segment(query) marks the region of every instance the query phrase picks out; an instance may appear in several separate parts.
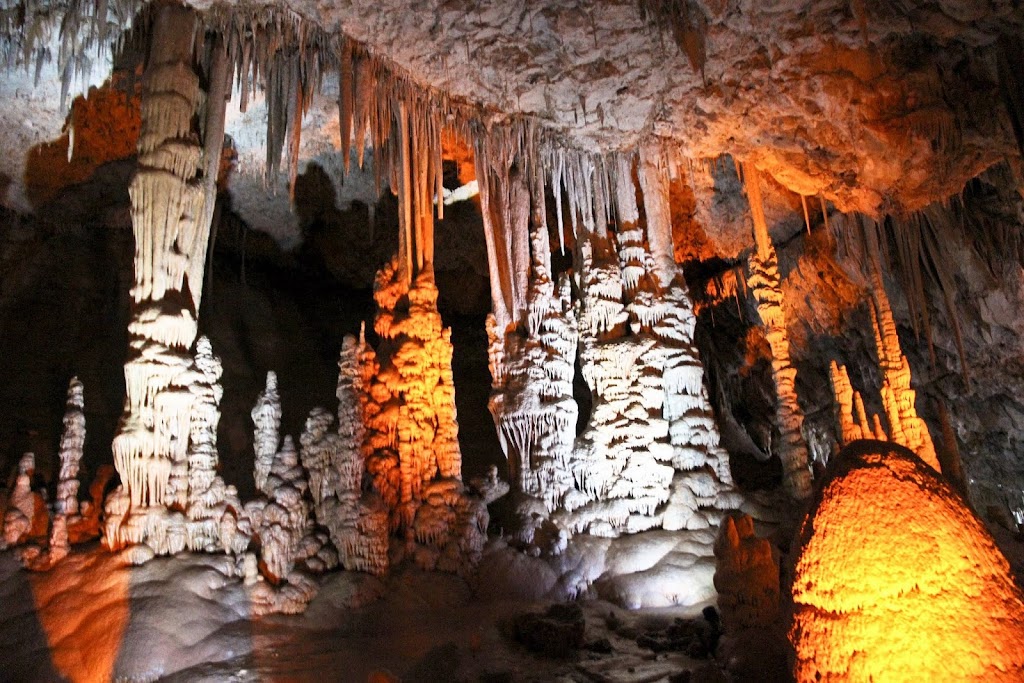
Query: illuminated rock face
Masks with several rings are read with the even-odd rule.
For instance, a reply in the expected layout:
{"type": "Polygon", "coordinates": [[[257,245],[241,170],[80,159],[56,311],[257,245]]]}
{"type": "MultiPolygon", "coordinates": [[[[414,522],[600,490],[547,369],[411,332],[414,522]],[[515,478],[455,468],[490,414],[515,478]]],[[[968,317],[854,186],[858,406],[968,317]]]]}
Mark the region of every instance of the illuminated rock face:
{"type": "Polygon", "coordinates": [[[702,530],[716,527],[725,511],[740,505],[703,382],[705,373],[692,338],[696,319],[673,255],[668,186],[672,159],[659,148],[602,157],[554,151],[539,169],[531,165],[528,142],[478,146],[477,157],[482,203],[502,208],[485,215],[485,229],[496,265],[492,269],[493,316],[488,320],[489,354],[493,390],[489,406],[506,456],[517,497],[515,539],[557,556],[577,533],[611,537],[651,530],[702,530]],[[578,299],[574,304],[569,278],[553,283],[543,197],[549,168],[556,201],[559,240],[571,224],[576,244],[578,299]],[[577,439],[578,408],[572,394],[576,357],[594,398],[591,420],[577,439]],[[642,188],[645,223],[641,223],[635,177],[642,188]],[[564,187],[569,212],[563,217],[561,194],[564,187]]]}
{"type": "MultiPolygon", "coordinates": [[[[374,329],[382,339],[375,353],[364,341],[357,352],[362,421],[365,428],[366,465],[374,488],[387,506],[390,530],[404,533],[404,550],[423,568],[459,572],[468,570],[477,563],[486,537],[488,515],[484,501],[468,495],[462,481],[457,419],[451,361],[452,349],[449,329],[443,328],[437,308],[437,290],[429,264],[409,282],[400,257],[379,271],[373,292],[378,308],[374,329]]],[[[365,518],[367,533],[375,534],[373,514],[365,518]]],[[[380,560],[374,560],[368,567],[375,571],[380,560]]]]}
{"type": "Polygon", "coordinates": [[[1024,597],[1014,583],[1008,564],[979,520],[933,469],[903,446],[874,441],[859,441],[846,448],[838,457],[801,530],[792,592],[795,612],[790,637],[796,651],[796,680],[918,681],[933,680],[984,681],[1017,681],[1024,675],[1024,597]]]}

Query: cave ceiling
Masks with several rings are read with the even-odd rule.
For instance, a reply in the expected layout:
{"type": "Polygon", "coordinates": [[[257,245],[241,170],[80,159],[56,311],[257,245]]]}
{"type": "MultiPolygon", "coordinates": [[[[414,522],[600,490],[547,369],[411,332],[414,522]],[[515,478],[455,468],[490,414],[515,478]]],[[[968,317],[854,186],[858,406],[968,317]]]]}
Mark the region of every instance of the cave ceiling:
{"type": "MultiPolygon", "coordinates": [[[[593,152],[632,150],[653,142],[667,143],[682,159],[706,160],[726,154],[754,164],[787,189],[806,196],[819,195],[843,211],[860,211],[873,215],[911,211],[960,192],[966,181],[1007,158],[1017,159],[1017,144],[1001,95],[998,62],[1006,37],[1021,33],[1024,11],[1012,0],[917,2],[834,1],[758,3],[745,0],[582,2],[578,0],[516,1],[295,0],[270,6],[198,2],[193,5],[213,18],[234,10],[283,15],[326,35],[345,34],[415,86],[474,108],[485,128],[527,118],[568,147],[593,152]]],[[[9,70],[1,87],[7,92],[4,119],[23,130],[4,132],[6,175],[16,179],[25,146],[64,124],[57,105],[56,65],[44,69],[40,93],[29,92],[30,74],[9,70]],[[28,102],[37,105],[31,121],[18,111],[28,102]]],[[[302,161],[330,155],[337,143],[336,75],[328,73],[303,122],[302,161]]],[[[228,131],[239,141],[240,159],[263,155],[257,100],[255,113],[237,114],[237,95],[229,107],[228,131]]],[[[238,207],[252,215],[287,214],[287,206],[278,200],[261,204],[254,184],[238,207]]],[[[48,3],[29,3],[28,11],[47,12],[48,3]]]]}

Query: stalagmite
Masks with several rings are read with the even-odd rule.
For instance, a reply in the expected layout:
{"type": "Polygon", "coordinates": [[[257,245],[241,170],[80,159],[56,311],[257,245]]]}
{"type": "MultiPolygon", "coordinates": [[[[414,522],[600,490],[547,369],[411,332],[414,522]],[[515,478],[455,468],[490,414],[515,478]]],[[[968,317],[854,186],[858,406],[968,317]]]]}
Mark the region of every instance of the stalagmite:
{"type": "Polygon", "coordinates": [[[1024,596],[1015,582],[1009,565],[982,524],[937,473],[903,446],[861,441],[838,454],[794,545],[796,556],[790,636],[796,656],[794,673],[797,681],[898,680],[1017,681],[1024,675],[1024,596]]]}
{"type": "MultiPolygon", "coordinates": [[[[142,124],[138,144],[138,169],[129,189],[135,238],[135,281],[132,290],[132,318],[129,325],[130,351],[125,366],[126,394],[125,409],[112,450],[129,508],[139,510],[185,504],[187,488],[187,451],[192,394],[189,390],[192,359],[188,351],[195,339],[210,225],[208,204],[214,201],[212,183],[204,182],[202,170],[214,168],[212,160],[205,160],[193,128],[203,100],[199,76],[192,70],[196,17],[194,11],[183,6],[167,4],[156,9],[150,51],[142,89],[142,124]]],[[[206,119],[206,132],[213,137],[223,126],[222,101],[212,104],[215,115],[206,119]]],[[[219,145],[212,139],[207,153],[220,155],[219,145]]],[[[131,537],[147,536],[132,532],[131,537]]]]}
{"type": "Polygon", "coordinates": [[[734,631],[744,629],[769,626],[780,617],[780,582],[778,561],[773,557],[771,543],[755,534],[753,521],[748,515],[728,516],[722,525],[715,546],[715,554],[717,563],[714,581],[719,594],[718,605],[726,629],[734,631]]]}
{"type": "Polygon", "coordinates": [[[422,270],[410,284],[402,279],[401,260],[396,258],[377,274],[374,296],[378,306],[375,329],[382,340],[376,354],[364,344],[358,355],[363,396],[362,417],[366,430],[367,465],[375,490],[381,495],[390,513],[390,528],[405,532],[405,548],[423,568],[462,572],[470,569],[480,557],[488,518],[485,504],[467,493],[461,479],[461,458],[451,365],[452,349],[449,330],[443,328],[437,309],[437,292],[431,267],[422,270]]]}
{"type": "Polygon", "coordinates": [[[363,393],[362,376],[359,365],[360,343],[351,335],[344,339],[339,360],[339,376],[336,394],[339,401],[337,433],[327,432],[330,421],[314,413],[307,422],[307,428],[302,439],[304,463],[310,475],[316,518],[330,531],[331,539],[338,551],[340,562],[345,569],[363,571],[379,575],[386,573],[388,566],[389,524],[387,507],[376,492],[363,490],[363,479],[366,471],[364,450],[365,436],[360,399],[363,393]],[[314,460],[319,462],[324,475],[316,476],[314,460]]]}
{"type": "MultiPolygon", "coordinates": [[[[319,589],[311,574],[335,567],[338,563],[337,555],[327,545],[326,534],[316,531],[307,498],[309,485],[292,437],[286,435],[261,488],[263,496],[246,504],[243,513],[260,543],[259,580],[250,587],[249,595],[254,613],[258,614],[302,612],[319,589]]],[[[319,435],[311,432],[306,439],[312,446],[319,435]]]]}
{"type": "Polygon", "coordinates": [[[256,404],[251,412],[254,429],[254,473],[256,488],[263,491],[280,442],[279,432],[282,413],[281,403],[277,385],[276,372],[268,371],[264,391],[258,396],[256,404]]]}
{"type": "MultiPolygon", "coordinates": [[[[563,276],[557,288],[550,278],[547,229],[543,216],[543,183],[531,187],[535,219],[506,224],[513,234],[528,232],[533,250],[525,318],[518,325],[502,328],[493,317],[488,324],[492,378],[491,408],[517,493],[518,529],[511,530],[515,540],[554,555],[564,551],[573,535],[583,533],[611,537],[654,529],[697,530],[716,526],[726,510],[739,506],[743,499],[734,491],[726,453],[718,446],[718,432],[703,383],[703,371],[693,340],[695,316],[673,259],[666,176],[651,154],[641,156],[648,224],[641,227],[632,174],[633,157],[621,154],[598,159],[580,153],[548,150],[548,166],[557,169],[554,182],[563,183],[576,232],[579,302],[573,307],[569,279],[563,276]],[[583,374],[595,397],[590,422],[578,439],[574,435],[578,408],[571,394],[577,349],[583,374]],[[613,217],[618,219],[617,241],[604,227],[613,217]]],[[[515,182],[494,171],[492,194],[501,194],[500,184],[515,182]]]]}
{"type": "Polygon", "coordinates": [[[783,294],[777,256],[768,231],[759,184],[761,175],[753,164],[743,164],[743,174],[754,227],[755,250],[749,258],[749,277],[747,282],[757,304],[757,310],[772,352],[772,372],[777,394],[776,414],[782,442],[778,452],[783,464],[784,485],[791,496],[798,499],[806,498],[811,491],[808,449],[802,431],[804,418],[796,394],[796,369],[791,363],[790,346],[783,303],[783,294]]]}
{"type": "Polygon", "coordinates": [[[243,509],[235,487],[227,485],[218,473],[217,429],[220,418],[220,403],[223,392],[220,381],[223,372],[220,359],[215,356],[210,341],[204,336],[197,339],[194,363],[195,381],[189,386],[194,398],[190,424],[190,440],[188,454],[186,513],[187,517],[186,528],[189,549],[196,551],[242,553],[249,544],[249,536],[238,527],[238,516],[243,509]]]}
{"type": "Polygon", "coordinates": [[[903,355],[882,275],[876,235],[865,224],[864,228],[871,265],[871,307],[873,330],[883,383],[881,389],[882,401],[889,425],[892,440],[914,451],[927,463],[938,471],[939,463],[928,428],[923,419],[919,418],[916,411],[916,393],[911,387],[911,372],[907,358],[903,355]]]}
{"type": "Polygon", "coordinates": [[[938,457],[926,423],[916,413],[916,393],[911,387],[912,378],[908,360],[902,352],[891,307],[886,292],[881,267],[881,257],[875,231],[864,222],[862,233],[867,254],[867,267],[871,286],[869,307],[877,355],[882,378],[881,400],[888,428],[887,434],[878,416],[873,416],[869,424],[860,394],[852,390],[846,369],[833,363],[832,382],[839,413],[840,431],[845,445],[854,438],[873,438],[892,441],[910,449],[935,469],[939,470],[938,457]]]}
{"type": "Polygon", "coordinates": [[[56,512],[71,520],[79,517],[79,509],[78,492],[80,488],[79,471],[86,434],[84,410],[84,386],[75,376],[70,380],[67,396],[66,412],[63,421],[63,430],[59,449],[60,467],[57,489],[56,512]]]}
{"type": "Polygon", "coordinates": [[[17,476],[14,487],[10,494],[3,520],[2,538],[0,538],[0,550],[22,544],[32,539],[44,536],[49,522],[45,504],[39,493],[33,492],[31,486],[35,470],[35,458],[33,453],[25,453],[19,462],[17,476]]]}

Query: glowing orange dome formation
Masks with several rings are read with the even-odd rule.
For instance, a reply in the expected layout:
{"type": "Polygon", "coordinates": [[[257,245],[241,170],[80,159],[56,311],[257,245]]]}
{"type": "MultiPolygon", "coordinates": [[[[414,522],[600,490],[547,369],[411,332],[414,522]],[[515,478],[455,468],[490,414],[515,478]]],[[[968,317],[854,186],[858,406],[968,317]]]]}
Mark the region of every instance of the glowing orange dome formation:
{"type": "Polygon", "coordinates": [[[1024,675],[1024,597],[1011,576],[1009,566],[980,521],[942,479],[909,449],[887,442],[857,441],[841,453],[800,533],[800,547],[793,586],[794,619],[789,635],[796,651],[795,677],[799,681],[1020,681],[1024,675]]]}

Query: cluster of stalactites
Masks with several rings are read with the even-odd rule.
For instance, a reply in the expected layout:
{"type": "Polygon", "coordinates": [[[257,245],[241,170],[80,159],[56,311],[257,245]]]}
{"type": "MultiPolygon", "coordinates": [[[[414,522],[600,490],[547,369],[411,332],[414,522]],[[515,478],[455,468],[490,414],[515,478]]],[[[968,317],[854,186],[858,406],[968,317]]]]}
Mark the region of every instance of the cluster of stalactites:
{"type": "MultiPolygon", "coordinates": [[[[658,148],[643,149],[639,154],[600,156],[544,144],[537,132],[525,125],[519,135],[495,136],[477,142],[477,162],[489,249],[494,315],[488,319],[489,353],[493,389],[490,406],[516,487],[557,515],[565,531],[612,535],[658,527],[673,529],[705,527],[718,522],[723,511],[739,504],[703,384],[703,370],[693,340],[695,317],[673,257],[668,187],[674,160],[658,148]],[[578,250],[580,299],[573,310],[567,278],[556,292],[551,281],[543,192],[548,180],[554,193],[560,239],[567,222],[573,229],[578,250]],[[578,441],[574,436],[577,406],[571,395],[577,345],[583,371],[596,395],[591,423],[578,441]],[[646,226],[641,225],[633,170],[643,189],[646,226]],[[563,189],[570,216],[563,219],[563,189]]],[[[529,523],[521,541],[531,541],[529,523]]]]}
{"type": "Polygon", "coordinates": [[[753,164],[744,164],[743,171],[754,229],[755,249],[749,259],[749,276],[747,284],[755,299],[759,316],[772,352],[772,372],[777,394],[777,414],[782,443],[779,450],[783,468],[783,482],[789,494],[798,499],[806,498],[811,491],[808,448],[802,432],[804,417],[797,399],[796,388],[796,370],[791,361],[789,340],[783,304],[783,293],[776,251],[770,237],[763,209],[759,173],[753,164]]]}
{"type": "Polygon", "coordinates": [[[909,363],[901,348],[892,311],[885,288],[876,234],[865,227],[864,235],[866,243],[871,287],[869,304],[877,356],[882,377],[881,400],[888,427],[887,433],[878,415],[872,415],[869,420],[861,395],[853,389],[846,369],[833,361],[831,368],[832,383],[837,405],[840,431],[844,445],[859,437],[893,441],[910,449],[936,470],[940,468],[935,448],[926,423],[916,413],[916,393],[911,387],[912,378],[909,363]]]}

